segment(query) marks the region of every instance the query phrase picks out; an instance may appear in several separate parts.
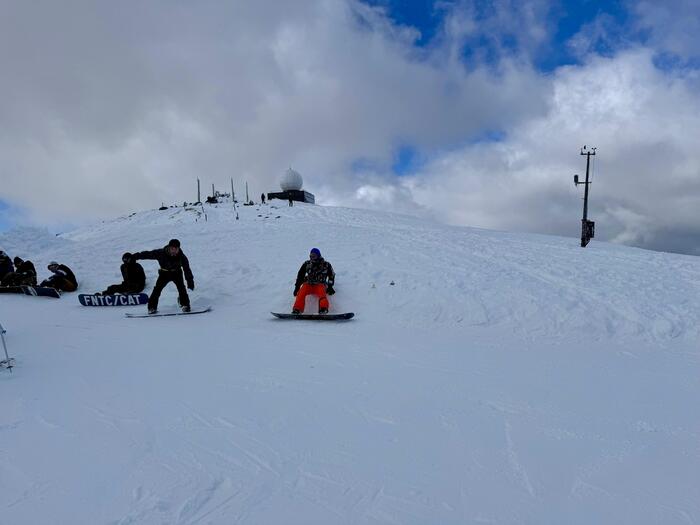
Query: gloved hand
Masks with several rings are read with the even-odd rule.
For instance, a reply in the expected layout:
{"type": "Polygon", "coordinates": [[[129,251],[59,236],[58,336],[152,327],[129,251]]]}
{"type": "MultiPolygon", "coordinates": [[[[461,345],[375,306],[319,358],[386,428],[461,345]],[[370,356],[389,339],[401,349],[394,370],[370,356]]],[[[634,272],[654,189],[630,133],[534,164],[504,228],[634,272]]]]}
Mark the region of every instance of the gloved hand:
{"type": "Polygon", "coordinates": [[[293,291],[293,296],[297,296],[298,293],[300,288],[299,286],[295,286],[294,290],[293,291]]]}
{"type": "Polygon", "coordinates": [[[335,292],[333,285],[328,284],[327,287],[326,291],[328,295],[333,295],[335,292]]]}
{"type": "Polygon", "coordinates": [[[187,288],[192,291],[195,288],[194,281],[191,281],[187,283],[187,288]]]}

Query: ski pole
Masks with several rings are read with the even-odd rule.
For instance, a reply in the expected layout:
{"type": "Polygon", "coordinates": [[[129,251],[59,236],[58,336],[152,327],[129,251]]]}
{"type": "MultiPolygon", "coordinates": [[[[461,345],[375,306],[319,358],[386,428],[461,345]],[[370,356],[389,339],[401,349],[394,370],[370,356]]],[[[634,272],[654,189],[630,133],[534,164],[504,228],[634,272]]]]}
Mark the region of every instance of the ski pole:
{"type": "Polygon", "coordinates": [[[7,367],[10,371],[12,374],[12,361],[8,354],[7,348],[5,340],[4,335],[6,331],[2,325],[0,323],[0,339],[2,340],[2,344],[4,349],[4,352],[6,357],[7,367]]]}

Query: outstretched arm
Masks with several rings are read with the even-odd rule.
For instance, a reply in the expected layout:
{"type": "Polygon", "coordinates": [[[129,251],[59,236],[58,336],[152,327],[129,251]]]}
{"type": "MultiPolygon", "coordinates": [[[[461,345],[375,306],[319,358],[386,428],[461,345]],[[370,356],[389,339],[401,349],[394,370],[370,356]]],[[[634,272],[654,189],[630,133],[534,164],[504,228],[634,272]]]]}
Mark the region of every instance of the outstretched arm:
{"type": "Polygon", "coordinates": [[[163,249],[156,249],[158,250],[144,251],[135,253],[132,257],[135,260],[157,260],[163,249]]]}

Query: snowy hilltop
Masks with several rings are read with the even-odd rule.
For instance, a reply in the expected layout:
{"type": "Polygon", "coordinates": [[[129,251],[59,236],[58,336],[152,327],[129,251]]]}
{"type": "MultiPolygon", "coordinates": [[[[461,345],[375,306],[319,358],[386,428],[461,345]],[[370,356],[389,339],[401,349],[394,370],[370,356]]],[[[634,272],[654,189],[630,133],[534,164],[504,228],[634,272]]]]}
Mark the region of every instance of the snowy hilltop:
{"type": "MultiPolygon", "coordinates": [[[[229,203],[140,212],[57,236],[27,228],[0,234],[0,249],[33,260],[41,279],[50,260],[72,267],[85,294],[119,281],[121,253],[156,249],[177,236],[189,260],[197,288],[190,295],[193,307],[211,305],[212,311],[204,315],[126,320],[124,312],[143,312],[146,306],[85,308],[69,292],[59,299],[0,294],[0,318],[16,368],[0,372],[0,523],[149,524],[255,524],[692,523],[700,522],[700,420],[694,407],[700,397],[700,260],[695,257],[653,252],[594,241],[583,250],[576,239],[452,227],[394,214],[272,201],[272,205],[244,206],[235,211],[229,203]],[[269,312],[291,312],[295,274],[313,246],[318,247],[337,272],[330,312],[355,311],[352,321],[320,323],[275,320],[269,312]]],[[[155,282],[157,263],[143,260],[149,292],[155,282]]],[[[175,306],[177,294],[171,285],[160,298],[163,308],[175,306]]]]}

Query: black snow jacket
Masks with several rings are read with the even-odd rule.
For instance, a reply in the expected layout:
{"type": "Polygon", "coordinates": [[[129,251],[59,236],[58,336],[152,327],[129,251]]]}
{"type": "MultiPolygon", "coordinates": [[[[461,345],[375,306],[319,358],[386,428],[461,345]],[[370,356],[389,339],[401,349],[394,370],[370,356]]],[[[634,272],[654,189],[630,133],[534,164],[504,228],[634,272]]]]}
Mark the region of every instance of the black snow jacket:
{"type": "Polygon", "coordinates": [[[120,268],[123,279],[123,284],[129,288],[135,290],[144,290],[146,277],[142,265],[135,262],[123,263],[120,268]]]}
{"type": "Polygon", "coordinates": [[[331,264],[323,258],[320,258],[314,261],[310,260],[305,261],[301,266],[298,272],[295,284],[295,289],[299,289],[302,284],[306,282],[310,284],[325,284],[331,287],[334,285],[335,274],[331,264]]]}
{"type": "Polygon", "coordinates": [[[13,261],[6,255],[0,257],[0,280],[6,276],[6,275],[15,271],[13,261]]]}
{"type": "Polygon", "coordinates": [[[24,260],[20,265],[16,267],[16,273],[21,274],[28,277],[32,276],[36,279],[37,274],[35,267],[32,262],[28,260],[24,260]]]}
{"type": "Polygon", "coordinates": [[[70,282],[75,285],[76,289],[78,286],[77,280],[71,269],[65,265],[60,264],[57,269],[53,272],[55,276],[64,278],[70,282]]]}
{"type": "Polygon", "coordinates": [[[157,260],[160,266],[160,271],[165,272],[171,272],[184,271],[185,279],[190,286],[194,281],[192,272],[190,268],[188,259],[181,249],[175,257],[168,254],[167,246],[163,248],[150,251],[139,252],[133,255],[133,260],[157,260]]]}

